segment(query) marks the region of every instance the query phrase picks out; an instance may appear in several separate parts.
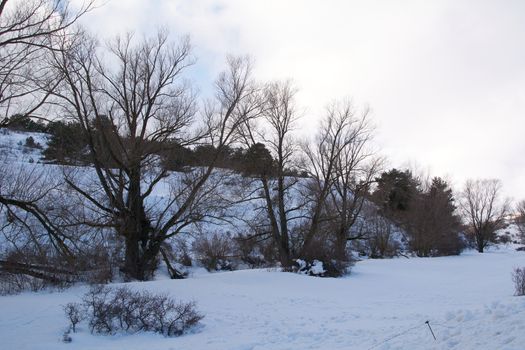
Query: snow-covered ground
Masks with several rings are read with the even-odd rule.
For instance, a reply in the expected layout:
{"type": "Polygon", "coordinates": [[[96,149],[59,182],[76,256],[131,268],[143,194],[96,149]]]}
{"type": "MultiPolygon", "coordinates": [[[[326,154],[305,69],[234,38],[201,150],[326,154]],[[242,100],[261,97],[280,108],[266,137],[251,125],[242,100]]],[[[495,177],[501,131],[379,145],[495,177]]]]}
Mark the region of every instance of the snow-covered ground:
{"type": "Polygon", "coordinates": [[[84,323],[78,333],[72,335],[73,342],[68,344],[60,342],[67,323],[60,305],[79,300],[88,287],[79,286],[60,292],[25,293],[20,295],[0,297],[0,349],[11,349],[233,349],[237,350],[276,349],[493,349],[517,350],[525,349],[525,297],[514,297],[511,276],[512,267],[525,266],[525,252],[516,252],[511,245],[480,254],[470,251],[459,256],[436,258],[399,258],[387,260],[369,260],[358,262],[349,276],[337,279],[310,277],[296,274],[265,270],[250,270],[215,273],[196,272],[191,278],[184,280],[160,279],[156,281],[130,284],[134,288],[142,288],[157,292],[166,292],[179,299],[196,301],[199,309],[205,316],[201,327],[191,334],[176,338],[168,338],[155,334],[142,334],[109,336],[91,335],[84,323]],[[438,340],[434,340],[426,323],[428,319],[438,340]]]}

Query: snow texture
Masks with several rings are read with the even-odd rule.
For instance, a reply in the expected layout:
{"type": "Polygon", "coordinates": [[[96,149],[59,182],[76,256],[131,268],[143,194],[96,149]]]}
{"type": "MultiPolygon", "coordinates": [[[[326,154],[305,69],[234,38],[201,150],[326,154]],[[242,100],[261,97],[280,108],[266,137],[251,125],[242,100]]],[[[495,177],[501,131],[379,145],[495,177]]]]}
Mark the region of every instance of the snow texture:
{"type": "Polygon", "coordinates": [[[232,349],[236,350],[289,349],[488,349],[518,350],[525,348],[525,297],[513,297],[513,287],[510,274],[513,267],[525,265],[525,253],[515,251],[511,245],[480,254],[472,251],[455,257],[370,260],[358,262],[350,275],[344,278],[316,278],[303,275],[266,270],[248,270],[210,274],[197,269],[189,279],[179,280],[160,279],[156,281],[128,284],[132,288],[146,289],[155,292],[165,292],[184,301],[196,300],[199,311],[205,315],[200,328],[189,334],[176,338],[167,338],[154,334],[103,336],[91,335],[84,323],[77,333],[71,334],[72,342],[68,344],[60,342],[67,323],[62,310],[62,305],[79,300],[88,287],[79,286],[60,292],[25,293],[20,295],[0,297],[0,337],[3,349],[197,349],[232,349]],[[426,321],[430,323],[437,340],[433,339],[426,321]]]}

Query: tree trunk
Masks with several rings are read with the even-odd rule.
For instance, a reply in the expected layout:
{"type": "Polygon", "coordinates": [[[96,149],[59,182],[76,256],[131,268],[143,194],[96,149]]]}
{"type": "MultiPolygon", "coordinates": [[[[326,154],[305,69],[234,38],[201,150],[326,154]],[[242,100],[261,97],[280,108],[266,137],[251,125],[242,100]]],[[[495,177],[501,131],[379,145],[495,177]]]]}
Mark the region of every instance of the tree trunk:
{"type": "Polygon", "coordinates": [[[346,234],[346,230],[342,229],[341,230],[338,234],[337,234],[335,247],[334,256],[336,260],[341,261],[345,261],[347,260],[346,249],[347,239],[346,234]]]}
{"type": "Polygon", "coordinates": [[[140,280],[146,280],[152,277],[156,266],[157,256],[160,249],[160,244],[152,239],[152,227],[146,215],[140,188],[140,180],[141,178],[139,169],[131,171],[127,201],[127,208],[129,208],[122,219],[122,228],[120,233],[125,239],[125,261],[123,271],[130,278],[140,280]]]}
{"type": "Polygon", "coordinates": [[[286,238],[286,242],[283,242],[282,234],[279,230],[279,225],[275,216],[273,205],[271,200],[271,196],[269,186],[266,177],[261,177],[266,203],[266,207],[272,233],[272,237],[274,241],[277,246],[279,254],[279,259],[282,267],[287,267],[291,266],[291,262],[288,245],[288,241],[286,238]]]}
{"type": "Polygon", "coordinates": [[[139,244],[136,233],[127,231],[125,237],[125,259],[124,266],[122,270],[128,278],[139,280],[145,280],[145,275],[142,266],[140,257],[139,244]]]}
{"type": "Polygon", "coordinates": [[[282,174],[284,167],[284,163],[280,160],[278,180],[278,205],[280,224],[280,233],[281,237],[280,244],[282,253],[281,264],[286,267],[291,266],[290,254],[289,241],[288,226],[288,222],[286,210],[285,205],[285,190],[284,175],[282,174]]]}
{"type": "Polygon", "coordinates": [[[160,246],[157,241],[150,237],[151,227],[148,221],[141,217],[130,216],[125,220],[127,221],[125,225],[126,229],[122,230],[121,234],[125,239],[125,258],[123,271],[128,278],[139,280],[147,280],[152,277],[157,265],[157,258],[160,251],[160,246]]]}
{"type": "Polygon", "coordinates": [[[484,252],[484,248],[485,244],[482,234],[479,234],[477,238],[477,246],[479,254],[484,252]]]}

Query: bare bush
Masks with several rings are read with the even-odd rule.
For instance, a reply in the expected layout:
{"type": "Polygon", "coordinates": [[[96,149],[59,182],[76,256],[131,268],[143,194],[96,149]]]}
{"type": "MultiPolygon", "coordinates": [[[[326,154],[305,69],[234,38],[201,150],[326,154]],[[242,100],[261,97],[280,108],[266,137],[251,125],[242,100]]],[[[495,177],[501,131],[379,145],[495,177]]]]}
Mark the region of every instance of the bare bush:
{"type": "Polygon", "coordinates": [[[0,272],[0,295],[9,295],[16,294],[20,293],[24,291],[38,291],[44,289],[49,285],[44,280],[26,275],[22,274],[8,273],[4,272],[0,272]]]}
{"type": "Polygon", "coordinates": [[[115,266],[117,266],[117,258],[112,253],[112,248],[102,244],[98,244],[91,247],[86,247],[85,251],[81,252],[75,256],[75,263],[76,269],[79,273],[79,280],[92,284],[102,284],[112,282],[115,272],[115,266]]]}
{"type": "Polygon", "coordinates": [[[175,261],[186,267],[192,267],[192,261],[190,253],[190,248],[186,240],[182,238],[178,237],[173,240],[173,244],[171,245],[172,249],[172,253],[174,257],[175,261]]]}
{"type": "MultiPolygon", "coordinates": [[[[266,236],[261,237],[257,235],[250,235],[240,233],[235,239],[235,248],[240,260],[252,268],[267,266],[269,262],[264,256],[268,249],[275,251],[274,245],[269,236],[265,237],[266,236]]],[[[274,262],[275,258],[270,261],[274,262]]],[[[274,252],[273,256],[277,255],[274,252]]]]}
{"type": "Polygon", "coordinates": [[[203,237],[196,240],[192,247],[193,253],[195,254],[197,261],[209,271],[220,270],[233,270],[235,266],[233,259],[234,257],[234,248],[232,238],[228,235],[222,235],[215,233],[212,235],[203,237]]]}
{"type": "Polygon", "coordinates": [[[515,287],[515,295],[518,296],[524,296],[525,294],[525,267],[520,268],[516,267],[513,271],[512,275],[512,279],[514,283],[515,287]]]}
{"type": "Polygon", "coordinates": [[[379,258],[392,257],[397,255],[400,249],[399,244],[394,238],[394,231],[392,222],[380,214],[375,210],[374,210],[366,215],[364,224],[364,230],[366,230],[366,239],[364,242],[366,254],[372,258],[379,258]]]}
{"type": "Polygon", "coordinates": [[[84,295],[82,304],[68,304],[65,309],[68,318],[73,327],[82,319],[87,319],[89,327],[92,333],[107,334],[114,334],[118,332],[134,333],[141,331],[149,331],[159,333],[168,336],[177,336],[181,335],[190,328],[197,324],[204,317],[197,312],[194,302],[185,303],[176,301],[167,295],[155,294],[145,291],[133,291],[127,287],[111,288],[99,285],[93,287],[84,295]]]}
{"type": "MultiPolygon", "coordinates": [[[[340,277],[350,272],[350,269],[353,264],[352,258],[347,251],[343,258],[336,258],[337,242],[337,238],[334,237],[332,228],[333,222],[326,222],[321,225],[315,237],[311,242],[306,250],[303,248],[299,260],[304,262],[309,275],[321,277],[340,277]],[[315,266],[322,266],[324,273],[311,273],[312,266],[316,270],[315,266]]],[[[297,265],[297,260],[293,270],[293,271],[304,272],[301,264],[297,265]]]]}
{"type": "Polygon", "coordinates": [[[76,325],[80,322],[81,322],[85,315],[85,313],[84,313],[81,305],[77,303],[68,303],[64,308],[64,312],[70,323],[71,329],[74,332],[76,332],[76,325]]]}

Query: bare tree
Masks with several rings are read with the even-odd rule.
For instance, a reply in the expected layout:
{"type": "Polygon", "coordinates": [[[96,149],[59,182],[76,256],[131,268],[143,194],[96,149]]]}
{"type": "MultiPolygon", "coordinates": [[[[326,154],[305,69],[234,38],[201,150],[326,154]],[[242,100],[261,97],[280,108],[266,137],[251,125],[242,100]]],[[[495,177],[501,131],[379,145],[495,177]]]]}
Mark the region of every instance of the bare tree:
{"type": "Polygon", "coordinates": [[[470,233],[475,241],[477,250],[482,253],[487,245],[495,240],[495,232],[505,226],[505,218],[509,209],[509,200],[501,198],[501,194],[502,184],[500,180],[494,179],[484,179],[482,180],[468,180],[465,185],[461,196],[460,205],[464,219],[468,225],[470,233]]]}
{"type": "Polygon", "coordinates": [[[50,90],[57,86],[58,80],[47,67],[46,56],[52,51],[60,49],[57,45],[60,38],[64,36],[72,37],[76,35],[73,25],[85,14],[93,8],[94,0],[87,0],[74,9],[67,0],[26,0],[22,1],[2,0],[0,4],[0,127],[5,127],[13,122],[13,117],[34,116],[36,111],[43,106],[49,95],[45,90],[50,90]],[[44,85],[48,89],[41,89],[44,85]]]}
{"type": "Polygon", "coordinates": [[[357,116],[351,106],[344,106],[344,113],[340,115],[348,120],[343,131],[345,140],[341,145],[341,149],[336,156],[336,161],[333,176],[333,189],[330,193],[330,207],[336,210],[338,226],[336,233],[335,257],[342,260],[346,258],[346,247],[347,241],[365,238],[366,233],[361,230],[352,231],[352,229],[360,217],[361,212],[370,192],[370,188],[383,165],[383,160],[376,155],[376,151],[371,147],[371,143],[374,130],[369,121],[367,108],[361,116],[357,116]]]}
{"type": "Polygon", "coordinates": [[[250,65],[247,59],[230,58],[227,69],[216,82],[217,92],[215,101],[207,103],[203,113],[204,127],[196,128],[197,107],[194,96],[182,75],[187,66],[192,63],[189,42],[172,43],[165,31],[159,31],[155,37],[137,41],[130,35],[117,38],[104,49],[86,35],[78,42],[66,42],[67,46],[56,55],[56,72],[64,78],[61,88],[53,93],[66,115],[70,115],[80,122],[87,138],[98,184],[98,191],[88,191],[72,177],[66,178],[67,184],[84,196],[91,207],[109,218],[117,233],[125,242],[125,259],[123,270],[130,278],[142,280],[152,277],[163,242],[211,214],[205,207],[216,186],[207,186],[215,165],[213,161],[207,168],[196,170],[172,186],[167,200],[151,203],[148,199],[160,183],[165,183],[169,174],[158,162],[158,152],[168,150],[175,140],[180,146],[208,140],[214,147],[216,160],[228,144],[234,141],[237,129],[254,111],[253,86],[250,76],[250,65]],[[104,60],[103,53],[107,53],[112,61],[104,60]]]}
{"type": "Polygon", "coordinates": [[[338,104],[332,104],[327,110],[327,114],[321,125],[319,132],[313,145],[309,144],[305,146],[305,153],[309,162],[309,169],[310,176],[313,181],[314,193],[312,214],[308,230],[305,235],[304,240],[303,252],[310,250],[311,246],[323,220],[329,220],[337,223],[335,231],[335,256],[339,259],[345,260],[346,241],[363,237],[363,233],[353,234],[351,229],[358,218],[372,183],[381,166],[381,159],[377,157],[370,146],[373,130],[369,122],[368,109],[359,115],[349,101],[338,104]]]}
{"type": "Polygon", "coordinates": [[[292,170],[296,168],[298,146],[292,134],[298,117],[294,99],[296,91],[290,81],[269,83],[264,90],[261,118],[261,129],[257,130],[254,126],[246,123],[243,127],[243,133],[246,144],[253,150],[259,148],[261,154],[255,156],[253,160],[249,160],[256,167],[249,172],[259,180],[261,188],[261,196],[264,203],[262,208],[269,223],[269,231],[278,252],[281,265],[285,267],[291,266],[290,226],[293,221],[299,218],[297,213],[303,206],[290,193],[299,180],[292,170]],[[263,153],[268,146],[268,154],[263,153]]]}

